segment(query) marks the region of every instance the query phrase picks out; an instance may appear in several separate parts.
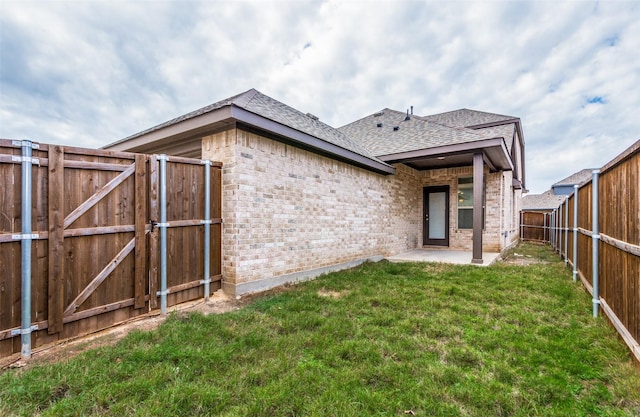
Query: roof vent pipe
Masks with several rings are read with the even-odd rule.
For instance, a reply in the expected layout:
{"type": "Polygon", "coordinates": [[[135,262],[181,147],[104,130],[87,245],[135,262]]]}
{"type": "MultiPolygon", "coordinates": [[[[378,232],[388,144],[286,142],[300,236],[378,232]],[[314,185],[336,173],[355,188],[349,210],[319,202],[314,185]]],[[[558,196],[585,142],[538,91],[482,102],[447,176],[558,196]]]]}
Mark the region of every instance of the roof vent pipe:
{"type": "Polygon", "coordinates": [[[377,127],[380,128],[383,126],[383,123],[379,122],[378,124],[377,122],[377,127]]]}
{"type": "Polygon", "coordinates": [[[410,120],[409,109],[407,109],[407,111],[406,116],[404,120],[406,121],[410,120]]]}
{"type": "Polygon", "coordinates": [[[398,131],[399,130],[399,126],[394,126],[393,129],[393,131],[398,131]]]}
{"type": "Polygon", "coordinates": [[[413,115],[414,114],[413,110],[413,106],[414,105],[410,106],[411,112],[410,114],[413,115]]]}

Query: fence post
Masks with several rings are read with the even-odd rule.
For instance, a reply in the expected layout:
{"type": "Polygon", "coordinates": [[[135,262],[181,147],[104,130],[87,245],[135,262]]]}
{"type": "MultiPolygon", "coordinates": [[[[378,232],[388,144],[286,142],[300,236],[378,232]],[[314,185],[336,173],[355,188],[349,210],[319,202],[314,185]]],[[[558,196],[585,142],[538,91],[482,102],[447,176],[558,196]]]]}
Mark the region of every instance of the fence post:
{"type": "Polygon", "coordinates": [[[562,237],[563,239],[562,232],[562,218],[563,204],[562,202],[558,208],[557,221],[558,238],[557,243],[557,249],[558,253],[562,259],[562,237]]]}
{"type": "Polygon", "coordinates": [[[546,242],[547,240],[547,213],[543,213],[543,242],[546,242]]]}
{"type": "Polygon", "coordinates": [[[553,232],[552,228],[553,222],[553,212],[552,210],[549,214],[549,227],[548,231],[549,235],[549,242],[552,248],[553,248],[553,232]]]}
{"type": "Polygon", "coordinates": [[[208,159],[201,162],[205,165],[205,199],[204,222],[203,220],[204,228],[204,279],[202,283],[204,284],[204,299],[208,301],[210,294],[210,239],[210,227],[211,223],[210,208],[210,168],[212,164],[208,159]]]}
{"type": "Polygon", "coordinates": [[[565,218],[564,235],[565,237],[564,242],[565,264],[566,266],[568,263],[568,249],[569,227],[569,217],[568,219],[569,211],[569,204],[568,197],[565,201],[565,218]]]}
{"type": "Polygon", "coordinates": [[[552,248],[553,248],[553,242],[552,227],[553,211],[551,211],[548,215],[548,220],[549,222],[547,232],[548,230],[548,236],[549,242],[552,248]]]}
{"type": "Polygon", "coordinates": [[[21,350],[22,358],[31,358],[31,332],[38,327],[31,327],[31,264],[32,234],[32,150],[35,145],[29,140],[23,140],[16,143],[20,145],[22,150],[21,165],[22,196],[21,209],[21,221],[22,225],[20,238],[21,242],[21,350]]]}
{"type": "Polygon", "coordinates": [[[562,202],[558,208],[556,220],[557,236],[558,234],[557,243],[557,251],[561,258],[562,258],[562,232],[561,228],[562,224],[562,202]]]}
{"type": "Polygon", "coordinates": [[[520,211],[519,220],[520,218],[520,241],[523,241],[524,235],[524,212],[522,211],[520,211]]]}
{"type": "Polygon", "coordinates": [[[577,274],[578,268],[577,264],[578,256],[578,195],[579,187],[576,183],[574,186],[574,202],[573,225],[573,274],[572,272],[574,282],[577,282],[577,274]]]}
{"type": "Polygon", "coordinates": [[[167,202],[166,198],[167,188],[167,183],[166,174],[168,157],[164,154],[162,154],[157,157],[160,162],[160,178],[159,182],[160,194],[159,210],[160,212],[160,221],[157,225],[160,230],[160,263],[161,287],[157,294],[161,296],[161,313],[166,316],[167,310],[167,225],[168,227],[166,209],[167,202]]]}
{"type": "Polygon", "coordinates": [[[599,241],[600,237],[599,232],[598,205],[598,179],[600,171],[596,169],[592,171],[592,216],[593,220],[592,231],[592,266],[593,312],[593,316],[594,318],[598,316],[598,311],[600,302],[599,299],[599,273],[598,269],[599,263],[599,241]]]}
{"type": "Polygon", "coordinates": [[[555,252],[558,248],[558,209],[554,209],[553,212],[553,249],[555,252]]]}
{"type": "Polygon", "coordinates": [[[556,213],[556,209],[554,209],[551,214],[550,231],[552,239],[552,247],[555,253],[556,245],[556,234],[555,225],[556,213]]]}
{"type": "Polygon", "coordinates": [[[559,234],[560,237],[559,242],[559,252],[561,259],[564,257],[563,252],[563,247],[564,242],[566,239],[564,235],[564,227],[563,218],[564,208],[566,204],[563,202],[560,207],[559,210],[559,216],[558,220],[559,234]]]}

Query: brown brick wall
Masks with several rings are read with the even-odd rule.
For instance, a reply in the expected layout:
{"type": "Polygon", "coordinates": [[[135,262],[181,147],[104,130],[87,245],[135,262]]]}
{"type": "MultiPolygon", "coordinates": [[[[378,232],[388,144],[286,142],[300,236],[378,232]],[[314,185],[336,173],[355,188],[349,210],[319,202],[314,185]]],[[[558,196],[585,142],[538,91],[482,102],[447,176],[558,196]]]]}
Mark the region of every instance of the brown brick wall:
{"type": "Polygon", "coordinates": [[[418,172],[400,165],[396,175],[384,176],[238,129],[203,138],[203,157],[223,162],[223,209],[224,217],[223,240],[223,263],[225,282],[240,283],[308,270],[375,256],[386,256],[417,247],[419,243],[421,212],[421,192],[418,172]]]}
{"type": "MultiPolygon", "coordinates": [[[[450,248],[471,250],[472,230],[457,230],[457,177],[472,175],[472,167],[442,169],[419,172],[401,164],[396,165],[397,175],[384,176],[239,129],[233,129],[202,138],[202,158],[223,162],[223,273],[226,284],[234,285],[286,275],[376,256],[388,256],[422,246],[422,190],[424,186],[450,185],[450,248]]],[[[487,214],[483,245],[485,251],[499,251],[504,246],[501,230],[505,223],[505,213],[510,213],[512,208],[505,206],[505,192],[511,193],[510,174],[486,172],[487,198],[487,214]]]]}

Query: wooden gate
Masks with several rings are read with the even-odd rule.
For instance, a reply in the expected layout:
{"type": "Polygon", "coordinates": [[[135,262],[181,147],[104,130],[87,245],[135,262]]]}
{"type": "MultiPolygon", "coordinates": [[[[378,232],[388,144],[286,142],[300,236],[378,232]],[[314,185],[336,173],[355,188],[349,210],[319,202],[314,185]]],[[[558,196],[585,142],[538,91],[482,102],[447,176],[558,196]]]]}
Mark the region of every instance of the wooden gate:
{"type": "Polygon", "coordinates": [[[521,240],[534,241],[549,242],[550,230],[550,224],[551,218],[550,213],[537,211],[521,211],[521,240]]]}
{"type": "MultiPolygon", "coordinates": [[[[158,244],[158,213],[159,195],[158,160],[156,156],[46,145],[38,145],[33,149],[32,192],[31,322],[33,326],[32,347],[96,331],[148,313],[158,306],[160,248],[158,244]]],[[[200,160],[170,157],[167,166],[167,225],[168,306],[203,297],[204,265],[204,227],[209,224],[212,230],[209,246],[211,291],[219,290],[221,278],[221,163],[212,163],[210,171],[211,221],[204,221],[205,167],[200,160]]],[[[4,179],[0,196],[0,292],[0,357],[20,352],[21,300],[21,244],[19,239],[22,219],[20,142],[0,140],[0,178],[4,179]]]]}

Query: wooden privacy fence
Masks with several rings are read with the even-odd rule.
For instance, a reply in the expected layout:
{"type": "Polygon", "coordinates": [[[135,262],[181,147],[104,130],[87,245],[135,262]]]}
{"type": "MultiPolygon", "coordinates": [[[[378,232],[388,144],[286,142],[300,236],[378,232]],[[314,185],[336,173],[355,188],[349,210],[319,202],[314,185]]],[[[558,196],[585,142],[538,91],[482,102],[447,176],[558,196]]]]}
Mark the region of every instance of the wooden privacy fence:
{"type": "Polygon", "coordinates": [[[551,222],[549,242],[573,269],[573,280],[580,279],[593,298],[593,313],[595,317],[601,309],[629,347],[636,361],[640,362],[640,265],[640,140],[600,170],[595,170],[591,180],[580,186],[575,186],[575,191],[550,216],[551,222]]]}
{"type": "Polygon", "coordinates": [[[23,141],[0,140],[0,177],[3,181],[0,202],[0,358],[20,351],[28,358],[32,348],[106,328],[157,309],[208,296],[221,285],[221,164],[191,159],[86,149],[39,144],[23,141]]]}
{"type": "Polygon", "coordinates": [[[544,242],[550,242],[550,226],[551,218],[550,213],[539,211],[522,211],[520,215],[520,232],[521,240],[544,242]]]}

